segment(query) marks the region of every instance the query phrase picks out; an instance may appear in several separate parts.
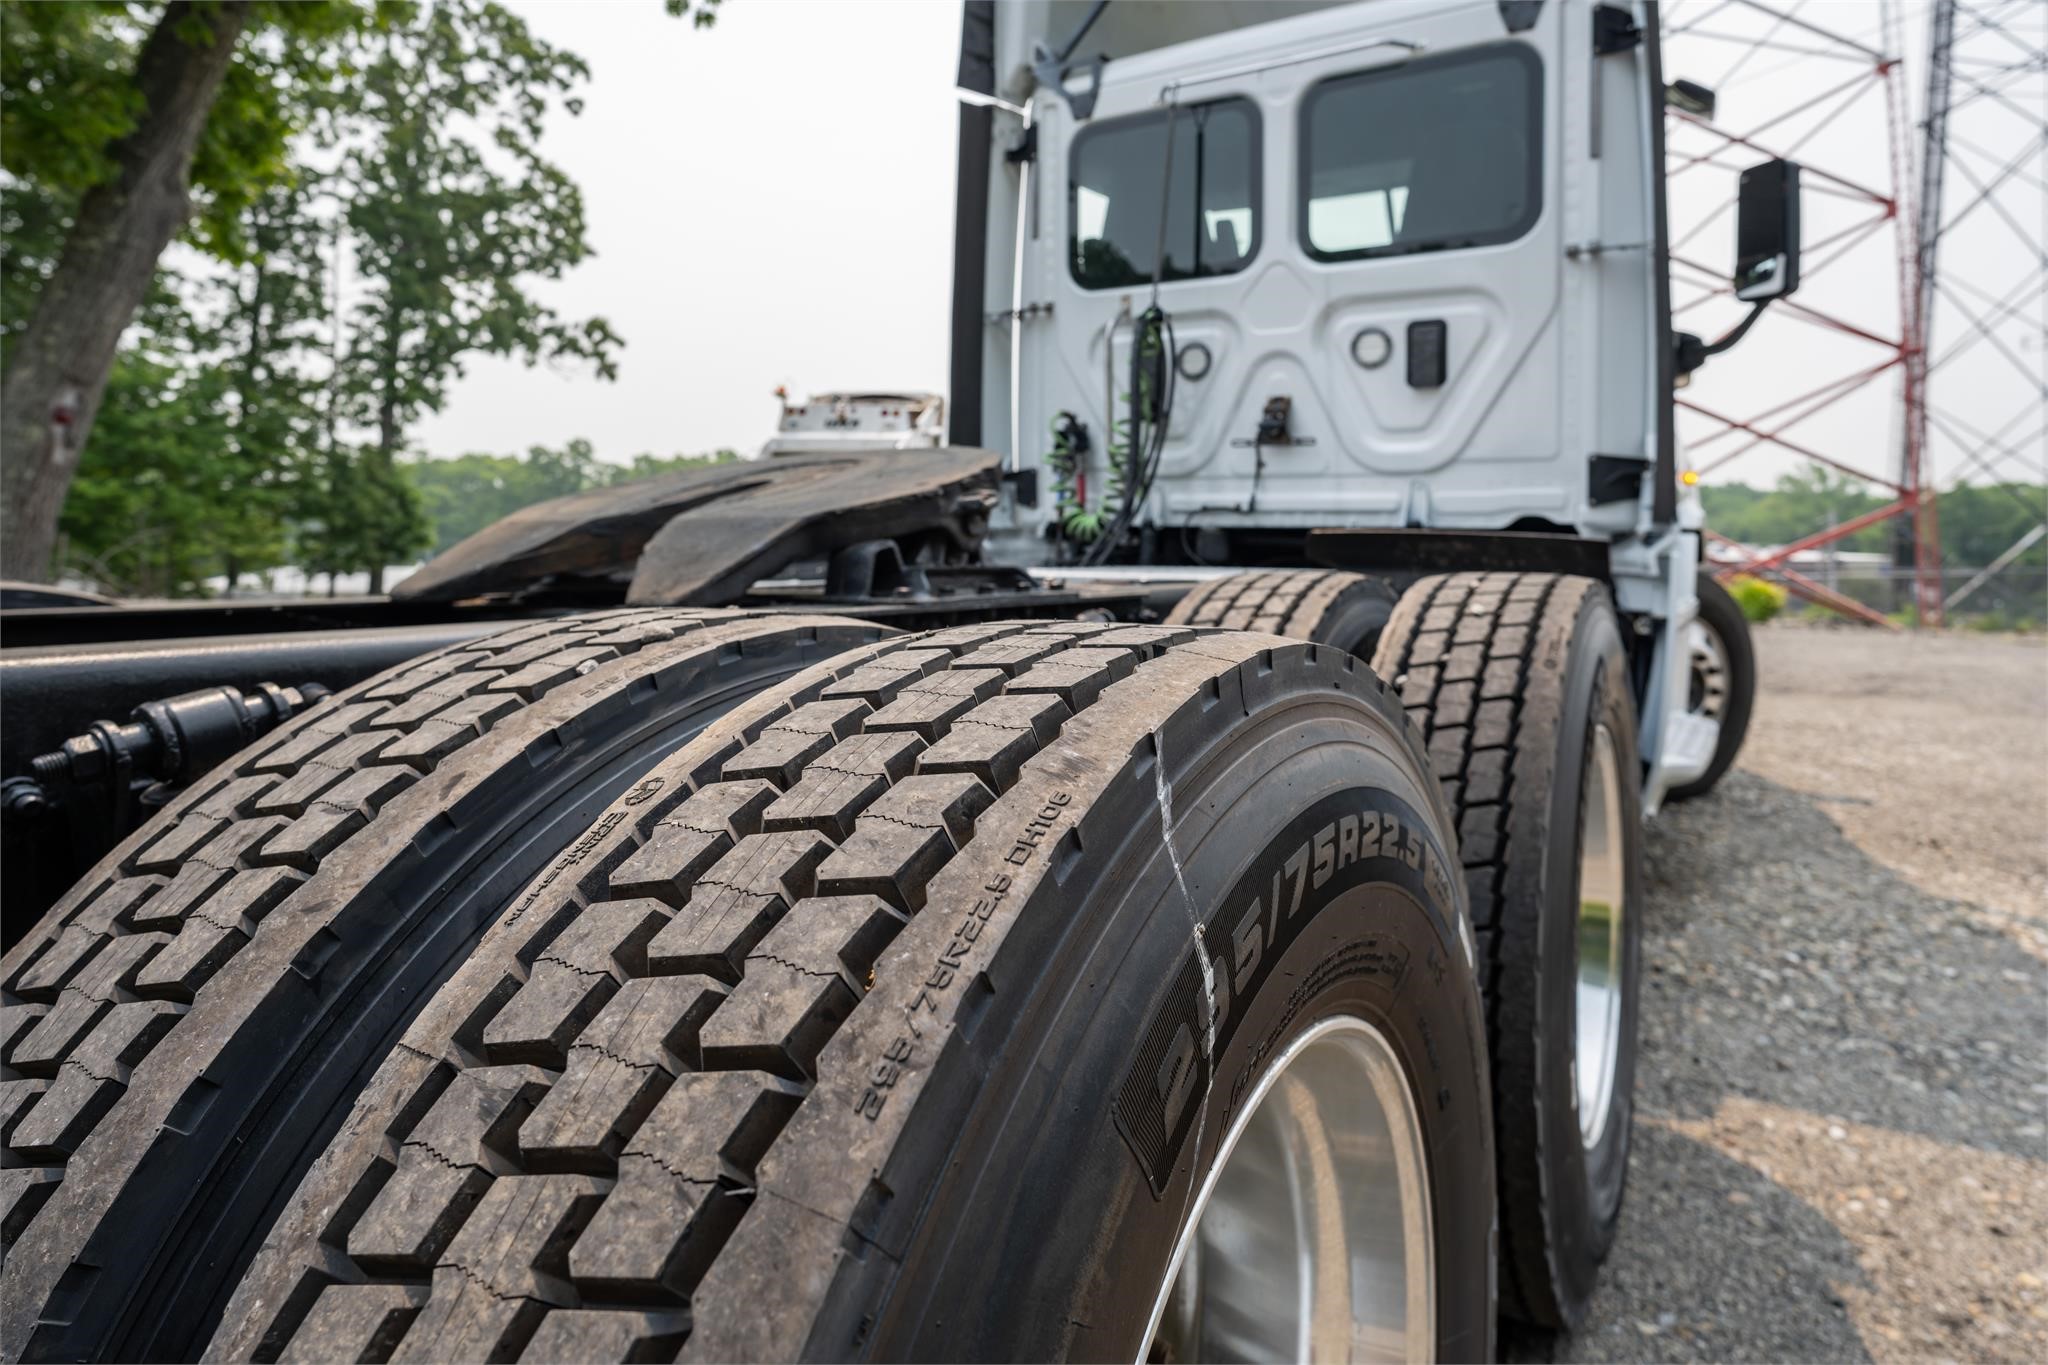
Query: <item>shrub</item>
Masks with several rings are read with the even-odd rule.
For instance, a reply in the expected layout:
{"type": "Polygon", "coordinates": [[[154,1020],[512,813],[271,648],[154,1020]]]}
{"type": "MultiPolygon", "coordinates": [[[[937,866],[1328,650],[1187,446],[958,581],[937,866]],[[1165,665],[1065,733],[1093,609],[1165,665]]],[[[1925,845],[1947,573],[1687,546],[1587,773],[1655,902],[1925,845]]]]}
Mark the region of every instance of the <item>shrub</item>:
{"type": "Polygon", "coordinates": [[[1769,621],[1783,610],[1788,599],[1786,590],[1772,583],[1750,575],[1738,575],[1726,585],[1748,621],[1758,623],[1769,621]]]}

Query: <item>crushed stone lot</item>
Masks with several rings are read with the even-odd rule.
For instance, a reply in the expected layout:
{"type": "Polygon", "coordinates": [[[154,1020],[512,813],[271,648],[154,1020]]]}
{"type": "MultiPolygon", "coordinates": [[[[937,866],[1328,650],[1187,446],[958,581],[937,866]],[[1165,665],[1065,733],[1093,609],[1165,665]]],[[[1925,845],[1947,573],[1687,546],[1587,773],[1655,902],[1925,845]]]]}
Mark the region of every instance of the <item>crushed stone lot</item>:
{"type": "Polygon", "coordinates": [[[2048,644],[2035,638],[1774,625],[1757,631],[1760,677],[1756,716],[1736,770],[1709,797],[1669,808],[1650,827],[1636,1139],[1620,1233],[1586,1322],[1571,1336],[1510,1335],[1502,1347],[1520,1360],[2048,1360],[2048,711],[2048,644]]]}

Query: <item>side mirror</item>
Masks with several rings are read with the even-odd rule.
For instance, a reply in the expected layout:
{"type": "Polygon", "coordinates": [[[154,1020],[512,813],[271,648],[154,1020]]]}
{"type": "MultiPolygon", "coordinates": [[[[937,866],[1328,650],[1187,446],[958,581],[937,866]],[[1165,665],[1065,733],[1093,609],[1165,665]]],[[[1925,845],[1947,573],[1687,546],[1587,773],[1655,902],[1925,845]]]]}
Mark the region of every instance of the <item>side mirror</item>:
{"type": "Polygon", "coordinates": [[[1680,78],[1666,85],[1665,100],[1667,106],[1711,122],[1715,114],[1717,99],[1715,90],[1698,83],[1680,78]]]}
{"type": "Polygon", "coordinates": [[[1739,181],[1737,239],[1734,291],[1737,300],[1759,303],[1793,294],[1800,283],[1800,165],[1788,160],[1774,160],[1743,170],[1739,181]]]}

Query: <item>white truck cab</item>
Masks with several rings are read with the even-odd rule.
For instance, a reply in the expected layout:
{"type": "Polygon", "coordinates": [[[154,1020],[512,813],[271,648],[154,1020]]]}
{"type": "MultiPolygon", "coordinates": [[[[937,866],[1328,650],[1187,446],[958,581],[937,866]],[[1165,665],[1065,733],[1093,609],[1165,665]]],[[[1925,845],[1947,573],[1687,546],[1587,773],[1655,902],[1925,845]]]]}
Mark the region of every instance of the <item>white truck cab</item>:
{"type": "Polygon", "coordinates": [[[1646,809],[1708,769],[1716,728],[1689,703],[1700,511],[1681,478],[1670,409],[1674,359],[1664,252],[1662,109],[1655,4],[1541,0],[1371,0],[1347,3],[969,2],[963,27],[961,177],[954,311],[953,441],[1003,451],[1011,479],[990,536],[996,557],[1028,564],[1300,564],[1314,530],[1319,562],[1395,575],[1446,567],[1597,568],[1634,630],[1646,809]]]}

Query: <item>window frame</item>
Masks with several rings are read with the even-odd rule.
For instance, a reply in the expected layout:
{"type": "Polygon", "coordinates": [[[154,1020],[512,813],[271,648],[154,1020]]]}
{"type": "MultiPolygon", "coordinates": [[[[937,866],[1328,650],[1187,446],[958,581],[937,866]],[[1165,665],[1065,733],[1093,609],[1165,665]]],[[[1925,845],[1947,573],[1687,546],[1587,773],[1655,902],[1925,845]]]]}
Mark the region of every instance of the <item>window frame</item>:
{"type": "Polygon", "coordinates": [[[1507,244],[1526,237],[1542,219],[1545,205],[1544,182],[1546,168],[1544,62],[1531,45],[1510,39],[1473,45],[1396,62],[1334,74],[1317,80],[1304,91],[1298,103],[1295,206],[1300,247],[1311,260],[1329,263],[1468,250],[1507,244]],[[1379,77],[1460,66],[1494,59],[1506,53],[1531,75],[1527,113],[1533,136],[1529,139],[1527,214],[1511,226],[1473,235],[1455,246],[1395,242],[1340,251],[1324,251],[1311,240],[1309,222],[1312,178],[1310,122],[1319,101],[1336,88],[1361,86],[1379,77]]]}
{"type": "MultiPolygon", "coordinates": [[[[1150,275],[1136,281],[1108,284],[1089,284],[1076,275],[1080,247],[1077,170],[1084,147],[1101,135],[1185,116],[1199,110],[1240,105],[1249,117],[1249,206],[1252,212],[1251,239],[1232,268],[1203,274],[1160,277],[1160,288],[1224,279],[1250,268],[1265,243],[1263,115],[1256,99],[1238,92],[1164,110],[1156,109],[1090,122],[1073,137],[1066,148],[1066,214],[1065,249],[1068,281],[1076,288],[1091,294],[1149,286],[1150,275]]],[[[1197,202],[1193,208],[1199,222],[1203,208],[1197,202]]]]}

